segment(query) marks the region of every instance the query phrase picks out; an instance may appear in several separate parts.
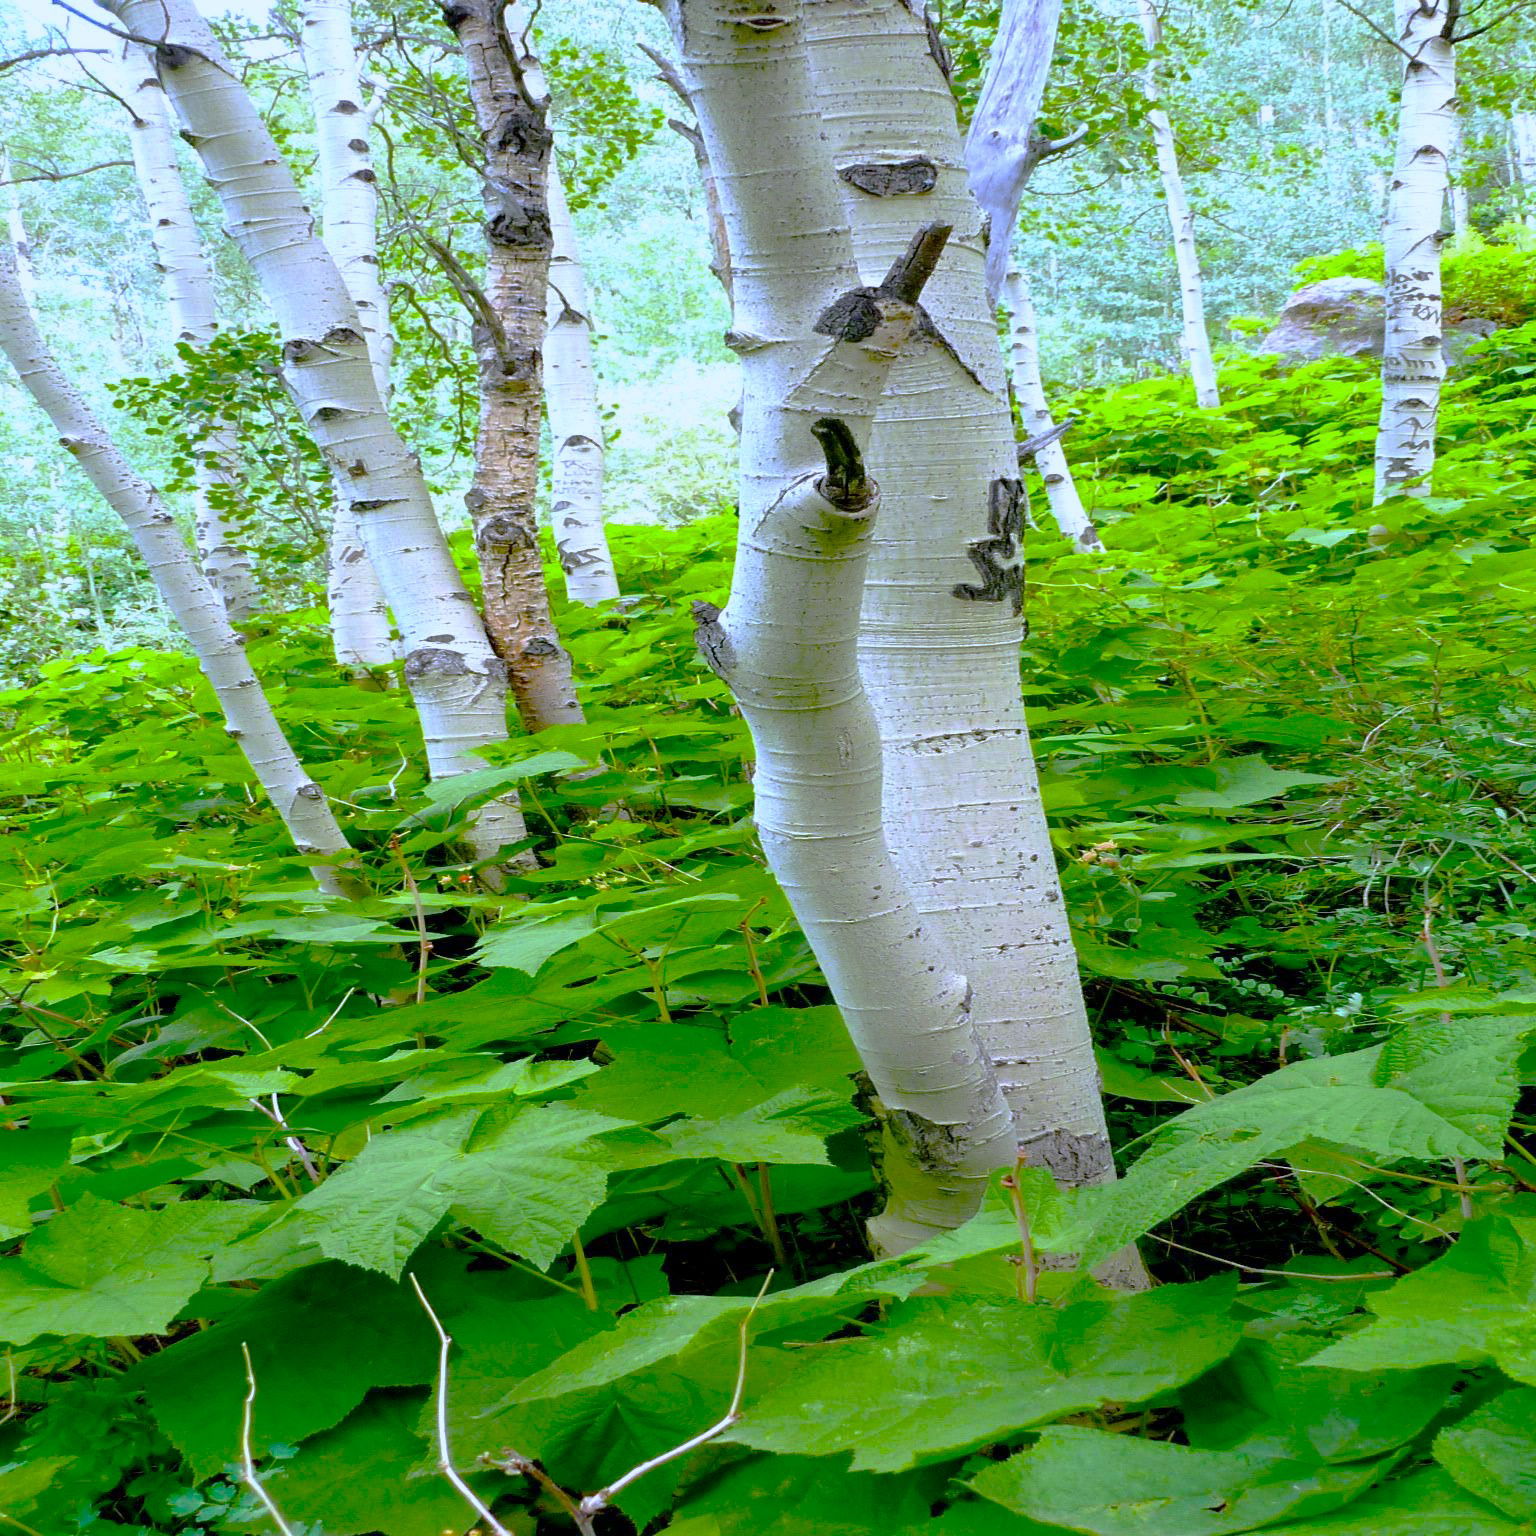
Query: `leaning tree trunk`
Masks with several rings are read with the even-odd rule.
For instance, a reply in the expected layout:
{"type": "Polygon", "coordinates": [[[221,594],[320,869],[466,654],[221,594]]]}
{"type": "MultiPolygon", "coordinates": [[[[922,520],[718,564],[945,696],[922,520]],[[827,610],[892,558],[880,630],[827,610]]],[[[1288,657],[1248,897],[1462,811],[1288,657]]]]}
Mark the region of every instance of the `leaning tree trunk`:
{"type": "Polygon", "coordinates": [[[1383,229],[1386,279],[1386,333],[1382,367],[1382,400],[1375,455],[1375,498],[1378,503],[1396,495],[1430,495],[1441,387],[1445,375],[1441,247],[1446,237],[1442,227],[1457,120],[1454,46],[1450,34],[1455,12],[1454,0],[1395,0],[1397,40],[1405,57],[1394,170],[1383,229]]]}
{"type": "MultiPolygon", "coordinates": [[[[1205,313],[1203,281],[1195,233],[1195,220],[1184,185],[1175,136],[1167,113],[1162,106],[1155,62],[1149,61],[1143,73],[1143,93],[1149,105],[1148,118],[1173,238],[1182,309],[1182,345],[1194,385],[1197,402],[1202,408],[1215,408],[1221,404],[1205,313]]],[[[1139,17],[1147,48],[1155,53],[1162,45],[1161,20],[1153,0],[1136,0],[1139,17]]]]}
{"type": "Polygon", "coordinates": [[[17,279],[25,302],[30,309],[35,301],[35,288],[30,248],[20,197],[8,151],[0,145],[0,179],[4,185],[4,191],[7,231],[17,270],[17,279]]]}
{"type": "MultiPolygon", "coordinates": [[[[25,300],[16,257],[8,242],[0,242],[0,349],[10,360],[24,386],[48,416],[63,443],[102,497],[119,514],[168,608],[183,630],[220,705],[228,734],[237,743],[300,853],[351,864],[351,850],[320,787],[313,782],[293,751],[247,658],[242,637],[233,630],[223,602],[188,553],[172,517],[153,488],[135,473],[47,348],[25,300]]],[[[321,889],[336,895],[354,894],[358,885],[345,868],[325,863],[312,870],[321,889]]]]}
{"type": "Polygon", "coordinates": [[[553,455],[551,470],[551,519],[568,598],[576,603],[595,604],[616,599],[620,593],[603,523],[604,441],[592,355],[592,329],[584,271],[558,167],[553,155],[549,157],[548,202],[552,239],[546,316],[545,391],[553,455]]]}
{"type": "Polygon", "coordinates": [[[1018,668],[1022,638],[1022,491],[992,307],[985,290],[982,216],[970,192],[950,85],[930,50],[924,22],[901,0],[808,0],[806,8],[819,101],[865,282],[891,260],[915,219],[952,224],[957,231],[923,298],[928,320],[893,369],[870,444],[870,463],[885,492],[861,617],[860,663],[885,745],[885,823],[893,852],[922,914],[937,926],[972,984],[977,1024],[1008,1102],[1022,1153],[1075,1185],[1112,1178],[1114,1170],[1074,951],[1029,743],[1018,668]]]}
{"type": "Polygon", "coordinates": [[[755,812],[765,852],[824,971],[881,1101],[888,1206],[872,1229],[879,1245],[895,1251],[963,1220],[977,1207],[988,1172],[1013,1157],[1006,1108],[977,1039],[966,978],[958,973],[938,930],[918,915],[882,836],[881,753],[877,728],[857,672],[858,609],[876,500],[859,458],[895,348],[914,322],[916,290],[944,232],[936,225],[880,289],[859,289],[821,131],[797,3],[779,4],[744,26],[733,0],[671,0],[668,14],[719,189],[734,264],[732,345],[742,359],[744,382],[740,459],[740,537],[729,605],[701,612],[700,646],[735,694],[756,744],[755,812]]]}
{"type": "MultiPolygon", "coordinates": [[[[380,400],[388,406],[393,339],[377,250],[377,178],[372,168],[368,134],[381,101],[378,96],[364,103],[353,36],[350,0],[305,0],[300,38],[315,124],[322,206],[322,236],[356,308],[380,400]]],[[[370,562],[345,485],[337,484],[328,560],[327,593],[336,661],[366,678],[396,660],[388,608],[377,573],[370,562]]]]}
{"type": "MultiPolygon", "coordinates": [[[[165,93],[142,49],[131,43],[125,46],[124,98],[131,113],[129,132],[133,161],[163,282],[171,327],[177,341],[201,350],[211,343],[218,329],[213,275],[177,159],[175,131],[165,93]]],[[[256,609],[257,587],[251,562],[240,542],[232,513],[237,503],[238,436],[228,419],[212,412],[195,457],[194,539],[203,568],[233,621],[247,620],[256,609]]]]}
{"type": "MultiPolygon", "coordinates": [[[[224,207],[229,231],[249,260],[280,328],[285,379],[319,447],[335,469],[402,635],[405,678],[418,713],[432,777],[444,778],[484,766],[475,749],[507,739],[505,667],[496,656],[439,527],[420,465],[397,434],[380,399],[357,312],[329,253],[316,235],[285,160],[191,0],[112,0],[111,9],[138,36],[164,39],[154,50],[162,81],[224,207]]],[[[495,801],[480,812],[467,835],[477,856],[484,861],[526,835],[520,811],[512,801],[495,801]]]]}
{"type": "Polygon", "coordinates": [[[1083,504],[1046,395],[1040,365],[1038,323],[1026,276],[1015,268],[1004,281],[1004,300],[1009,316],[1008,350],[1009,370],[1027,438],[1041,443],[1034,451],[1035,463],[1042,477],[1051,513],[1061,533],[1081,549],[1102,549],[1102,541],[1083,504]]]}
{"type": "Polygon", "coordinates": [[[507,670],[520,717],[530,731],[583,720],[568,653],[562,647],[551,616],[536,519],[542,399],[542,354],[551,236],[546,184],[552,137],[548,124],[549,97],[526,36],[527,19],[498,0],[442,0],[443,16],[460,41],[480,140],[482,201],[485,209],[486,271],[474,333],[479,369],[480,414],[472,486],[465,498],[473,523],[483,585],[487,627],[507,670]]]}

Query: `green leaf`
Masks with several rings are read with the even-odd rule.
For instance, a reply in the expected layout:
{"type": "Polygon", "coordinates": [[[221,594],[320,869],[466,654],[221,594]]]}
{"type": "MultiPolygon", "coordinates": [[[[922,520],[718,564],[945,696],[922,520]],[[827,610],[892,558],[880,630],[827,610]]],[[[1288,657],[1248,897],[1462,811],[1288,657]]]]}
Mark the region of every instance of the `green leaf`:
{"type": "Polygon", "coordinates": [[[434,1377],[436,1345],[415,1295],[381,1278],[335,1262],[305,1268],[270,1284],[213,1327],[194,1334],[144,1361],[131,1372],[130,1384],[146,1396],[157,1422],[203,1478],[238,1458],[242,1406],[247,1387],[241,1344],[247,1344],[259,1389],[252,1434],[255,1453],[261,1457],[273,1443],[297,1443],[338,1423],[360,1404],[370,1388],[426,1384],[434,1377]]]}
{"type": "Polygon", "coordinates": [[[1465,1490],[1497,1506],[1514,1520],[1536,1520],[1536,1389],[1524,1387],[1502,1393],[1456,1424],[1441,1431],[1434,1444],[1436,1458],[1465,1490]]]}
{"type": "Polygon", "coordinates": [[[475,956],[486,966],[514,969],[535,976],[550,959],[595,931],[598,917],[592,912],[575,911],[539,918],[525,915],[519,920],[494,928],[483,937],[475,956]]]}
{"type": "Polygon", "coordinates": [[[1270,1527],[1275,1536],[1528,1536],[1529,1527],[1512,1523],[1491,1506],[1465,1493],[1441,1470],[1432,1468],[1386,1484],[1335,1514],[1270,1527]]]}
{"type": "Polygon", "coordinates": [[[88,1194],[32,1234],[19,1259],[0,1261],[0,1339],[23,1344],[40,1335],[133,1336],[163,1332],[209,1276],[208,1257],[248,1227],[262,1208],[245,1202],[179,1202],[153,1211],[110,1204],[88,1194]]]}
{"type": "Polygon", "coordinates": [[[1304,772],[1275,770],[1260,756],[1225,759],[1211,766],[1210,771],[1216,775],[1218,787],[1210,790],[1188,790],[1174,797],[1174,804],[1184,807],[1229,810],[1283,796],[1288,790],[1299,786],[1332,782],[1332,776],[1304,772]]]}
{"type": "Polygon", "coordinates": [[[1276,1461],[1240,1452],[1207,1451],[1085,1428],[1058,1426],[1045,1429],[1034,1448],[985,1469],[971,1480],[976,1491],[1021,1515],[1099,1536],[1232,1536],[1289,1517],[1325,1513],[1361,1493],[1382,1474],[1378,1464],[1331,1467],[1292,1461],[1276,1461]]]}
{"type": "Polygon", "coordinates": [[[70,1166],[71,1135],[64,1130],[8,1130],[0,1140],[0,1240],[23,1236],[32,1231],[31,1201],[46,1191],[70,1166]]]}
{"type": "Polygon", "coordinates": [[[727,1437],[758,1449],[796,1454],[829,1455],[851,1450],[855,1470],[898,1471],[922,1461],[953,1456],[1029,1427],[1109,1402],[1134,1403],[1190,1380],[1221,1360],[1237,1342],[1241,1327],[1230,1315],[1236,1284],[1219,1280],[1131,1295],[1099,1294],[1059,1307],[1012,1302],[922,1298],[898,1304],[874,1334],[821,1346],[758,1399],[749,1401],[743,1420],[727,1437]]]}
{"type": "Polygon", "coordinates": [[[1447,1253],[1368,1299],[1377,1320],[1311,1358],[1314,1365],[1347,1370],[1398,1370],[1442,1363],[1476,1364],[1486,1362],[1502,1337],[1500,1330],[1529,1317],[1536,1300],[1536,1214],[1519,1215],[1513,1209],[1474,1219],[1447,1253]]]}

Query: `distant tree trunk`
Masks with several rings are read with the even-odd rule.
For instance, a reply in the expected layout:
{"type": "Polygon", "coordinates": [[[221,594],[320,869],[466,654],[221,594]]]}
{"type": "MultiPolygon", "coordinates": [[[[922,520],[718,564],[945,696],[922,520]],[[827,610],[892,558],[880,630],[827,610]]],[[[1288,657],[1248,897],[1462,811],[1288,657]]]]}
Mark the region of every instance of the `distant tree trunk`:
{"type": "MultiPolygon", "coordinates": [[[[1026,277],[1016,269],[1005,280],[1004,299],[1009,315],[1009,361],[1014,393],[1019,402],[1025,433],[1028,438],[1047,437],[1056,427],[1044,389],[1039,356],[1038,324],[1026,277]]],[[[1043,480],[1052,516],[1063,535],[1085,550],[1103,548],[1101,540],[1084,507],[1060,438],[1053,438],[1035,450],[1035,461],[1043,480]]]]}
{"type": "Polygon", "coordinates": [[[1514,164],[1521,188],[1525,210],[1524,221],[1528,226],[1536,227],[1536,111],[1523,106],[1513,111],[1510,120],[1511,137],[1514,151],[1514,164]]]}
{"type": "Polygon", "coordinates": [[[1456,91],[1454,45],[1449,34],[1454,21],[1454,0],[1395,0],[1396,36],[1405,57],[1395,160],[1383,233],[1386,279],[1386,334],[1382,368],[1382,405],[1376,445],[1376,502],[1401,494],[1429,496],[1440,395],[1444,375],[1441,252],[1450,157],[1456,136],[1456,91]]]}
{"type": "MultiPolygon", "coordinates": [[[[350,0],[304,0],[301,43],[315,125],[321,188],[322,238],[355,305],[380,399],[387,408],[390,397],[393,336],[377,251],[377,180],[372,168],[368,134],[381,101],[364,102],[354,44],[350,0]]],[[[365,676],[397,660],[387,603],[377,573],[369,559],[346,487],[338,482],[328,558],[327,588],[334,652],[339,663],[365,676]]]]}
{"type": "MultiPolygon", "coordinates": [[[[175,129],[163,89],[143,51],[131,43],[125,47],[124,96],[130,110],[129,138],[138,182],[145,203],[158,267],[162,275],[171,328],[177,341],[201,350],[211,343],[218,329],[213,275],[177,159],[175,129]]],[[[249,558],[240,542],[232,514],[237,498],[238,437],[231,423],[217,414],[210,414],[195,459],[194,537],[201,564],[233,622],[250,618],[257,600],[257,585],[249,558]]]]}
{"type": "Polygon", "coordinates": [[[988,296],[996,305],[1011,267],[1011,247],[1025,186],[1038,162],[1036,125],[1060,20],[1063,0],[1004,0],[985,80],[965,147],[972,194],[989,220],[986,274],[988,296]]]}
{"type": "Polygon", "coordinates": [[[526,36],[527,18],[498,0],[443,0],[443,16],[461,45],[480,140],[482,201],[485,209],[486,273],[474,333],[479,369],[480,416],[472,486],[465,499],[473,523],[483,583],[487,627],[507,669],[520,717],[529,731],[583,720],[569,661],[551,617],[536,518],[542,399],[542,352],[552,234],[546,193],[551,142],[548,92],[526,36]]]}
{"type": "Polygon", "coordinates": [[[35,303],[35,287],[30,247],[18,188],[13,178],[13,169],[8,151],[0,145],[0,181],[3,181],[7,228],[10,246],[14,254],[18,282],[24,299],[30,309],[35,303]]]}
{"type": "MultiPolygon", "coordinates": [[[[24,298],[16,257],[8,242],[0,244],[0,348],[10,360],[24,386],[48,416],[63,443],[100,494],[120,516],[166,604],[184,632],[223,711],[226,731],[239,746],[300,853],[349,862],[351,851],[320,787],[313,782],[293,751],[246,656],[243,639],[233,630],[223,602],[190,556],[171,516],[152,487],[134,472],[46,347],[24,298]]],[[[357,883],[344,867],[317,865],[312,872],[322,889],[337,896],[354,893],[357,883]]]]}
{"type": "Polygon", "coordinates": [[[1023,629],[1022,490],[993,309],[985,289],[980,211],[971,196],[951,90],[929,47],[925,24],[900,0],[808,0],[806,10],[823,130],[829,138],[862,278],[868,283],[891,260],[914,221],[933,219],[956,230],[922,301],[929,320],[893,367],[871,440],[868,460],[883,492],[861,622],[860,665],[884,742],[886,835],[920,913],[937,927],[972,985],[977,1026],[1011,1111],[1015,1138],[1025,1156],[1074,1185],[1112,1178],[1114,1171],[1080,981],[1030,746],[1019,673],[1023,629]]]}
{"type": "Polygon", "coordinates": [[[603,523],[604,443],[592,357],[592,328],[584,271],[558,167],[552,154],[549,161],[548,200],[552,238],[546,317],[545,390],[553,455],[551,470],[551,519],[569,600],[593,605],[618,598],[619,590],[603,523]]]}
{"type": "MultiPolygon", "coordinates": [[[[1149,62],[1143,74],[1143,92],[1149,104],[1148,117],[1173,238],[1182,309],[1182,342],[1198,403],[1203,408],[1214,408],[1221,404],[1205,313],[1203,281],[1195,232],[1195,220],[1185,189],[1175,137],[1168,115],[1162,106],[1155,64],[1149,62]]],[[[1162,44],[1162,25],[1154,0],[1136,0],[1143,35],[1149,50],[1157,50],[1162,44]]]]}
{"type": "MultiPolygon", "coordinates": [[[[496,656],[441,533],[419,463],[397,435],[380,400],[357,311],[331,257],[314,232],[285,160],[191,0],[112,0],[111,7],[132,33],[166,39],[154,50],[162,81],[225,209],[228,228],[251,264],[281,330],[285,378],[318,445],[338,473],[403,638],[405,678],[420,718],[432,776],[441,779],[484,766],[475,749],[507,739],[505,667],[496,656]]],[[[519,808],[508,799],[485,806],[466,834],[479,859],[490,860],[506,845],[526,836],[519,808]]]]}
{"type": "Polygon", "coordinates": [[[731,0],[672,0],[667,9],[720,192],[735,269],[732,345],[741,357],[745,384],[741,436],[741,534],[730,600],[723,613],[701,612],[700,647],[732,688],[753,733],[756,751],[755,812],[765,852],[827,977],[881,1102],[889,1204],[872,1229],[878,1245],[894,1252],[964,1220],[977,1206],[989,1171],[1013,1158],[1006,1107],[977,1040],[966,984],[937,929],[918,916],[882,836],[881,751],[874,719],[860,685],[857,654],[859,598],[876,500],[859,457],[892,355],[915,318],[911,307],[933,239],[886,289],[859,291],[806,58],[798,4],[790,0],[744,27],[731,0]]]}

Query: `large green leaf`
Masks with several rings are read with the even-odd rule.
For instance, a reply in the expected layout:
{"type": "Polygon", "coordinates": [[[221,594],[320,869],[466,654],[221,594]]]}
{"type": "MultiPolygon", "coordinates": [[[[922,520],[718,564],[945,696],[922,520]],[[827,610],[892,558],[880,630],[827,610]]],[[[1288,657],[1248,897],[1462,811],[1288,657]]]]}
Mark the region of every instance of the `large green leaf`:
{"type": "Polygon", "coordinates": [[[1487,1215],[1469,1224],[1453,1248],[1439,1258],[1368,1299],[1377,1321],[1312,1357],[1313,1365],[1364,1371],[1396,1370],[1445,1363],[1475,1364],[1488,1361],[1502,1330],[1529,1316],[1536,1299],[1536,1212],[1520,1215],[1512,1211],[1487,1215]]]}
{"type": "Polygon", "coordinates": [[[1273,1526],[1274,1536],[1530,1536],[1531,1527],[1511,1521],[1490,1505],[1466,1493],[1442,1471],[1434,1468],[1388,1483],[1335,1514],[1273,1526]]]}
{"type": "Polygon", "coordinates": [[[1060,1306],[925,1297],[896,1305],[880,1328],[866,1337],[837,1341],[810,1352],[801,1365],[748,1405],[744,1419],[728,1436],[751,1447],[783,1453],[825,1455],[852,1451],[855,1470],[897,1471],[927,1460],[953,1456],[1023,1429],[1108,1402],[1134,1403],[1190,1380],[1220,1361],[1237,1342],[1241,1327],[1231,1315],[1235,1284],[1221,1280],[1127,1296],[1099,1294],[1060,1306]]]}
{"type": "Polygon", "coordinates": [[[0,1240],[24,1236],[32,1230],[31,1201],[46,1191],[70,1167],[71,1135],[65,1130],[12,1130],[0,1137],[0,1240]]]}
{"type": "Polygon", "coordinates": [[[1536,1520],[1536,1389],[1524,1387],[1504,1392],[1437,1436],[1434,1449],[1436,1458],[1466,1490],[1497,1506],[1514,1520],[1536,1520]]]}
{"type": "Polygon", "coordinates": [[[1033,1448],[985,1469],[971,1480],[976,1491],[1021,1515],[1097,1536],[1233,1536],[1290,1517],[1324,1513],[1349,1501],[1381,1476],[1381,1467],[1371,1463],[1332,1467],[1316,1463],[1271,1460],[1241,1452],[1213,1452],[1085,1428],[1058,1426],[1045,1429],[1033,1448]]]}
{"type": "Polygon", "coordinates": [[[181,1202],[150,1211],[109,1204],[87,1194],[32,1235],[19,1258],[0,1262],[0,1339],[23,1344],[42,1334],[135,1335],[163,1332],[209,1276],[209,1256],[249,1226],[261,1208],[246,1202],[181,1202]]]}

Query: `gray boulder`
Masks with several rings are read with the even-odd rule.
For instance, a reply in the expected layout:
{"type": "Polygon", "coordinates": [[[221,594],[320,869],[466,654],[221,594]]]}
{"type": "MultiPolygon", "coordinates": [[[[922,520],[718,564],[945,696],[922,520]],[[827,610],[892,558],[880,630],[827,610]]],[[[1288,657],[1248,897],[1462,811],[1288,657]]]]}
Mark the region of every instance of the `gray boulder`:
{"type": "MultiPolygon", "coordinates": [[[[1365,278],[1337,277],[1311,284],[1289,295],[1276,326],[1258,344],[1257,351],[1297,364],[1338,356],[1381,357],[1384,343],[1385,305],[1383,284],[1365,278]]],[[[1448,366],[1457,365],[1470,345],[1493,334],[1499,326],[1487,318],[1470,317],[1448,322],[1444,328],[1444,349],[1448,366]]]]}

